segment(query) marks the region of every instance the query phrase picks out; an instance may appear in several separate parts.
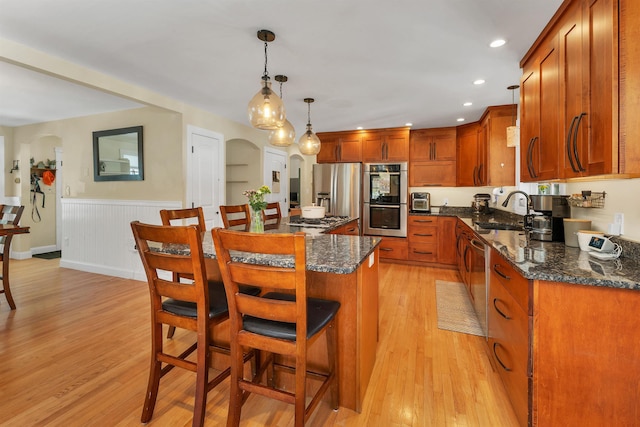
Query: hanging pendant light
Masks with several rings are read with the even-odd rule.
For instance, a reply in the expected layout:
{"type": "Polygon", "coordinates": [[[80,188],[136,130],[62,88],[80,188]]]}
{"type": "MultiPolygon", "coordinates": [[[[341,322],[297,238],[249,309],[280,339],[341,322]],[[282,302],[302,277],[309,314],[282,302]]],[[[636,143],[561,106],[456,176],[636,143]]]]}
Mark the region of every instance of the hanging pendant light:
{"type": "Polygon", "coordinates": [[[515,122],[516,118],[516,110],[517,108],[515,102],[515,89],[519,89],[519,85],[510,85],[507,89],[512,91],[512,102],[513,108],[512,121],[512,125],[506,128],[507,136],[507,147],[515,147],[519,145],[520,134],[519,133],[519,128],[517,127],[515,122]]]}
{"type": "Polygon", "coordinates": [[[299,148],[301,153],[305,155],[315,155],[320,152],[321,144],[320,140],[316,134],[312,132],[312,127],[310,119],[310,104],[314,102],[314,98],[305,98],[304,102],[308,104],[308,119],[307,128],[306,132],[302,135],[299,141],[299,148]]]}
{"type": "MultiPolygon", "coordinates": [[[[268,139],[270,144],[274,146],[285,147],[292,145],[295,141],[295,129],[289,120],[285,119],[284,124],[280,127],[274,130],[270,131],[268,139]]],[[[282,100],[282,84],[288,81],[288,77],[283,75],[277,75],[273,78],[280,83],[280,97],[282,100]]]]}
{"type": "Polygon", "coordinates": [[[285,107],[282,101],[271,88],[271,84],[267,69],[267,47],[269,42],[275,40],[275,34],[268,30],[261,30],[257,32],[258,39],[264,41],[265,61],[264,72],[262,77],[261,88],[255,96],[250,101],[248,107],[248,114],[251,125],[256,128],[266,130],[273,130],[283,125],[286,119],[285,107]]]}

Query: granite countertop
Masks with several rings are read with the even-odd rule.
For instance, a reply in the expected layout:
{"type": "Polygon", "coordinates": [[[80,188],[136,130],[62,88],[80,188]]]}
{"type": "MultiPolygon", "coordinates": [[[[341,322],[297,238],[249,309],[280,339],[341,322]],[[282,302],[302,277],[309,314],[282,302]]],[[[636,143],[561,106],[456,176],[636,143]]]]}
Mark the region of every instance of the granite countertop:
{"type": "MultiPolygon", "coordinates": [[[[308,228],[286,225],[286,218],[282,218],[279,222],[265,222],[265,233],[291,233],[302,231],[306,233],[306,269],[310,271],[340,274],[349,274],[355,271],[367,258],[381,242],[381,238],[377,237],[330,234],[324,234],[358,218],[349,218],[328,228],[308,228]]],[[[250,255],[246,253],[236,252],[231,255],[235,259],[245,262],[266,265],[274,265],[294,268],[293,258],[271,255],[250,255]]],[[[215,251],[212,239],[211,232],[205,232],[203,240],[204,257],[215,258],[215,251]]],[[[189,253],[183,245],[173,245],[160,250],[172,253],[189,253]]]]}
{"type": "Polygon", "coordinates": [[[640,245],[614,237],[612,241],[620,244],[623,248],[622,256],[616,260],[600,260],[577,248],[567,246],[561,242],[543,242],[529,239],[525,231],[483,229],[476,224],[480,222],[497,222],[514,225],[522,225],[523,217],[519,215],[497,210],[490,214],[473,214],[469,208],[450,208],[431,215],[456,216],[462,219],[476,234],[484,242],[497,250],[518,272],[528,279],[561,282],[584,285],[640,290],[640,245]]]}

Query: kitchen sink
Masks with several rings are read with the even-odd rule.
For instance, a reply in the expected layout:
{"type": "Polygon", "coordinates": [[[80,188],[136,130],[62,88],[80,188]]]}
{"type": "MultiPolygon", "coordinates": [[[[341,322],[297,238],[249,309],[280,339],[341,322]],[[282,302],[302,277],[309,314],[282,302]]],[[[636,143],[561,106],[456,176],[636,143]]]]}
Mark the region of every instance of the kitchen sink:
{"type": "Polygon", "coordinates": [[[523,226],[519,224],[508,223],[490,222],[477,222],[474,224],[482,228],[486,229],[503,230],[512,230],[521,231],[523,230],[523,226]]]}

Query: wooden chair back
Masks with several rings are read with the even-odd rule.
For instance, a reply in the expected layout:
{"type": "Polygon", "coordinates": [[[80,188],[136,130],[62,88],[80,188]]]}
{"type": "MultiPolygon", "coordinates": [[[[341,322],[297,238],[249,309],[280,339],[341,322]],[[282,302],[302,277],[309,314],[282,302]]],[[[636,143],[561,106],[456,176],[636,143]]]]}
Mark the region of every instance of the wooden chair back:
{"type": "MultiPolygon", "coordinates": [[[[306,339],[306,250],[304,233],[286,234],[269,234],[251,233],[218,229],[213,229],[213,238],[223,280],[227,294],[232,333],[239,333],[242,329],[243,316],[247,315],[275,321],[297,323],[297,336],[302,344],[306,339]],[[291,257],[287,267],[250,264],[231,260],[230,251],[239,251],[251,253],[286,256],[291,257]],[[283,291],[295,294],[296,301],[282,301],[241,294],[238,289],[239,285],[252,285],[267,290],[283,291]]],[[[248,335],[243,333],[245,337],[241,339],[240,344],[251,346],[255,344],[248,335]]],[[[294,342],[287,354],[295,354],[294,342]]],[[[282,348],[278,349],[267,350],[281,353],[282,348]]],[[[275,342],[276,346],[283,345],[275,342]]]]}
{"type": "Polygon", "coordinates": [[[161,220],[163,225],[186,225],[194,222],[188,220],[196,219],[201,232],[206,232],[206,225],[203,211],[201,207],[197,207],[195,208],[176,209],[170,210],[164,209],[160,211],[161,220]]]}
{"type": "Polygon", "coordinates": [[[279,202],[273,202],[267,204],[266,208],[261,212],[264,221],[271,220],[280,220],[282,216],[279,202]]]}
{"type": "Polygon", "coordinates": [[[209,305],[208,298],[208,284],[203,253],[201,232],[198,225],[178,226],[159,226],[144,224],[134,220],[131,225],[136,244],[141,257],[147,278],[152,306],[152,324],[164,323],[171,324],[187,329],[195,331],[198,327],[196,319],[186,319],[163,310],[162,303],[164,297],[197,304],[198,318],[207,323],[209,305]],[[171,244],[188,245],[189,253],[179,254],[170,254],[153,251],[154,246],[171,244]],[[194,282],[190,284],[182,283],[173,279],[161,277],[160,271],[168,272],[191,277],[194,282]]]}
{"type": "Polygon", "coordinates": [[[224,228],[229,228],[233,226],[243,225],[247,225],[251,222],[249,207],[248,203],[243,205],[220,205],[220,210],[222,217],[224,228]]]}

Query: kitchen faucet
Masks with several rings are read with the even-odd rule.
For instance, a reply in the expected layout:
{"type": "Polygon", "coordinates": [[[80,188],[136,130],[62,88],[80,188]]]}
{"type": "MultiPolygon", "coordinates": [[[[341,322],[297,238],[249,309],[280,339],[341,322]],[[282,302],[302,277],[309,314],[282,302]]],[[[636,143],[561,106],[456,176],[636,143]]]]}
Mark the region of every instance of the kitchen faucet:
{"type": "Polygon", "coordinates": [[[532,202],[530,196],[526,193],[522,191],[518,190],[517,190],[510,192],[507,196],[505,200],[502,204],[503,207],[507,207],[510,199],[514,194],[519,193],[523,195],[527,198],[527,214],[529,214],[533,211],[533,207],[532,202]]]}

